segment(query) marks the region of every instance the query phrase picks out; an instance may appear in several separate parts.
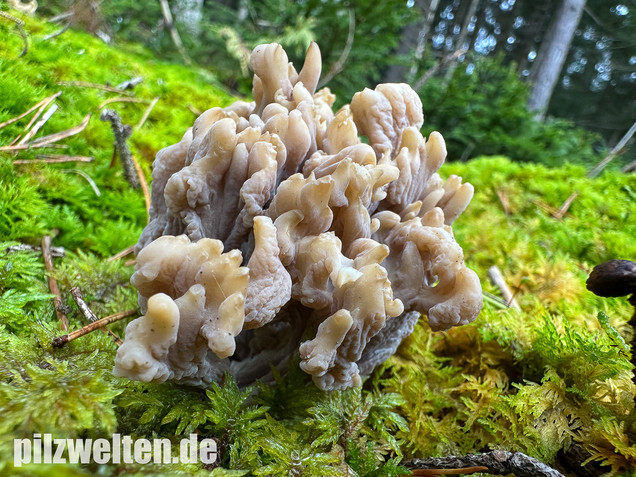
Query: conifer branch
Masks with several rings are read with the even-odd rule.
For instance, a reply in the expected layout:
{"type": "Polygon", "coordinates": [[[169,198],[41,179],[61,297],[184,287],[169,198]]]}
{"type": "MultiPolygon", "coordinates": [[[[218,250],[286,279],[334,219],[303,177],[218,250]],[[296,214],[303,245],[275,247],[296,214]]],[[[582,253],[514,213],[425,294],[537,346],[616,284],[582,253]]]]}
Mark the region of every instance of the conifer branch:
{"type": "Polygon", "coordinates": [[[401,464],[412,470],[414,475],[439,475],[450,469],[462,469],[463,473],[469,473],[466,468],[480,468],[480,470],[474,470],[470,472],[481,472],[500,475],[513,474],[518,477],[565,477],[561,473],[535,458],[529,456],[520,452],[513,452],[496,450],[491,452],[480,454],[469,454],[463,457],[451,456],[439,458],[415,459],[405,461],[401,464]],[[424,470],[430,473],[420,473],[424,470]]]}

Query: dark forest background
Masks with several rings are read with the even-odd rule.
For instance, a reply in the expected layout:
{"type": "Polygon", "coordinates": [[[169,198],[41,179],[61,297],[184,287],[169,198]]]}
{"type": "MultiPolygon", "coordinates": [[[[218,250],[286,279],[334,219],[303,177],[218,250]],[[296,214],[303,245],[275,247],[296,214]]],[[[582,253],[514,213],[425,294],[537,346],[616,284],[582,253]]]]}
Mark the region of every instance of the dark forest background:
{"type": "MultiPolygon", "coordinates": [[[[276,41],[283,44],[294,63],[301,64],[309,41],[318,41],[324,58],[323,81],[337,96],[340,104],[348,103],[353,93],[381,82],[408,82],[421,94],[425,112],[425,132],[438,128],[448,141],[450,160],[465,160],[484,154],[503,154],[519,161],[535,161],[557,166],[565,161],[592,164],[619,142],[636,119],[636,0],[306,0],[293,2],[277,0],[172,0],[138,1],[55,0],[38,6],[38,13],[85,29],[110,42],[141,42],[165,58],[206,67],[230,90],[248,96],[251,80],[248,64],[250,51],[258,43],[276,41]]],[[[625,165],[633,161],[636,155],[629,147],[616,164],[625,165]]]]}

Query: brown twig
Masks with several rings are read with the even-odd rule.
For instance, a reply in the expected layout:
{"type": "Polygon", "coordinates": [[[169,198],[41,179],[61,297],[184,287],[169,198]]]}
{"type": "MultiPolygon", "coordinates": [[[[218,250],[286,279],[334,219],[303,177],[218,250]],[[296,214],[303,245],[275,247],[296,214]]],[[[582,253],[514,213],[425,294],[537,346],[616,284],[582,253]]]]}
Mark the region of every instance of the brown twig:
{"type": "Polygon", "coordinates": [[[122,258],[134,252],[135,246],[136,245],[132,245],[112,256],[107,259],[108,263],[122,258]]]}
{"type": "Polygon", "coordinates": [[[45,147],[40,145],[46,145],[52,143],[57,142],[68,137],[78,134],[84,130],[88,124],[91,117],[88,113],[84,118],[80,124],[72,128],[45,136],[37,139],[31,143],[31,147],[45,147]]]}
{"type": "Polygon", "coordinates": [[[105,106],[112,103],[119,102],[124,102],[143,103],[147,102],[147,100],[131,97],[127,97],[123,96],[125,97],[118,97],[110,98],[102,102],[98,107],[98,109],[102,109],[105,106]]]}
{"type": "Polygon", "coordinates": [[[580,194],[579,191],[576,191],[570,195],[565,201],[555,214],[552,215],[558,220],[562,220],[572,203],[578,196],[580,194]]]}
{"type": "Polygon", "coordinates": [[[11,151],[24,150],[36,148],[66,148],[69,146],[48,143],[46,144],[39,144],[32,143],[30,144],[17,145],[9,146],[1,146],[0,151],[11,151]]]}
{"type": "MultiPolygon", "coordinates": [[[[98,321],[97,317],[84,300],[82,296],[81,291],[78,287],[72,287],[70,292],[78,307],[87,320],[93,323],[98,321]]],[[[119,337],[110,330],[106,328],[105,330],[113,339],[115,343],[119,346],[123,343],[119,337]]]]}
{"type": "Polygon", "coordinates": [[[60,348],[69,342],[94,331],[97,329],[103,328],[108,325],[128,317],[136,315],[138,310],[133,309],[111,315],[91,323],[66,335],[59,336],[53,339],[52,344],[55,347],[60,348]]]}
{"type": "Polygon", "coordinates": [[[58,92],[42,100],[23,113],[0,124],[0,129],[11,124],[20,120],[27,116],[39,108],[43,108],[53,100],[59,96],[63,93],[59,90],[58,92]]]}
{"type": "Polygon", "coordinates": [[[495,192],[499,200],[502,205],[505,215],[507,216],[510,214],[509,201],[509,196],[507,191],[503,190],[495,189],[495,192]]]}
{"type": "Polygon", "coordinates": [[[54,271],[51,253],[51,245],[52,239],[50,235],[45,235],[42,240],[42,252],[43,258],[47,272],[47,277],[50,291],[54,294],[53,302],[57,317],[61,324],[61,328],[65,331],[69,329],[69,323],[65,314],[61,311],[62,301],[60,290],[56,280],[50,275],[54,271]]]}
{"type": "Polygon", "coordinates": [[[499,288],[506,303],[508,307],[517,309],[521,309],[513,294],[507,284],[501,272],[497,266],[493,265],[488,270],[488,276],[492,283],[499,288]]]}
{"type": "Polygon", "coordinates": [[[501,475],[513,474],[518,477],[565,477],[561,473],[535,458],[531,457],[519,452],[512,452],[497,450],[481,454],[471,454],[461,457],[453,456],[437,458],[419,459],[413,459],[402,462],[404,466],[414,471],[414,475],[432,475],[430,474],[416,474],[415,471],[422,470],[432,470],[440,474],[441,470],[462,469],[465,474],[467,468],[480,468],[479,472],[501,475]]]}
{"type": "Polygon", "coordinates": [[[121,161],[125,178],[133,188],[137,189],[141,185],[127,141],[132,132],[131,126],[123,124],[121,118],[116,111],[109,109],[104,109],[99,117],[103,121],[109,121],[115,137],[115,141],[114,146],[118,153],[121,161]]]}
{"type": "Polygon", "coordinates": [[[139,129],[143,126],[146,121],[148,117],[159,100],[161,98],[158,96],[154,98],[150,104],[146,109],[142,117],[139,122],[136,126],[135,129],[139,129]]]}
{"type": "Polygon", "coordinates": [[[128,96],[132,96],[133,93],[124,90],[109,86],[101,84],[94,83],[81,81],[72,81],[70,82],[62,81],[57,83],[58,85],[65,86],[77,87],[98,89],[109,92],[117,93],[128,96]]]}
{"type": "MultiPolygon", "coordinates": [[[[559,209],[539,200],[532,200],[533,203],[552,215],[553,216],[557,216],[559,213],[559,209]]],[[[568,216],[571,217],[571,214],[565,212],[564,216],[568,216]]]]}
{"type": "Polygon", "coordinates": [[[56,163],[79,162],[88,163],[94,161],[94,157],[82,156],[74,156],[51,154],[44,154],[40,155],[36,155],[36,159],[18,160],[14,160],[12,164],[16,165],[36,163],[56,163]]]}

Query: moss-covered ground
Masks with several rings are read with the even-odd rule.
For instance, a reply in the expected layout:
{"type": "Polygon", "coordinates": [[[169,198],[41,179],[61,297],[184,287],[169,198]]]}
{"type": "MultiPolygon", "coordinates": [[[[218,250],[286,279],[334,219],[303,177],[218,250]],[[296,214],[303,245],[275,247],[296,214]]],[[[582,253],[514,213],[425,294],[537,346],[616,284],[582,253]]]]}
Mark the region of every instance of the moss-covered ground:
{"type": "MultiPolygon", "coordinates": [[[[61,438],[109,438],[113,433],[178,440],[192,432],[218,438],[220,465],[211,475],[367,475],[400,475],[406,471],[397,464],[402,457],[440,456],[498,449],[523,451],[556,466],[575,448],[603,471],[628,475],[636,461],[632,370],[623,340],[630,341],[632,332],[626,325],[632,311],[623,299],[600,299],[585,290],[585,279],[593,265],[612,258],[636,258],[636,177],[606,170],[598,179],[587,179],[581,166],[549,169],[539,165],[517,164],[500,157],[443,166],[442,175],[460,174],[478,190],[471,205],[453,227],[469,264],[479,273],[489,297],[477,322],[445,333],[431,333],[423,322],[395,355],[359,389],[329,394],[319,392],[300,370],[280,379],[277,385],[239,391],[230,378],[205,393],[171,384],[140,384],[111,376],[115,345],[106,333],[96,332],[55,350],[50,340],[61,333],[47,284],[42,256],[36,251],[13,251],[8,247],[19,244],[38,245],[46,233],[67,253],[53,263],[72,330],[83,326],[83,318],[68,293],[76,285],[99,317],[136,307],[136,295],[128,282],[132,269],[124,259],[108,261],[108,257],[134,244],[146,221],[143,193],[128,186],[118,162],[113,163],[113,137],[109,125],[99,120],[100,104],[123,95],[69,84],[81,81],[114,86],[138,75],[145,79],[126,96],[143,102],[111,102],[127,124],[136,125],[155,96],[160,98],[143,126],[134,130],[129,143],[148,180],[151,162],[158,149],[177,141],[196,116],[192,111],[227,105],[234,99],[216,85],[213,73],[160,62],[136,46],[109,47],[91,35],[70,31],[46,40],[59,27],[25,18],[30,51],[21,59],[22,41],[12,22],[0,16],[0,124],[59,91],[57,110],[34,138],[73,128],[88,114],[92,115],[84,132],[58,142],[66,148],[0,152],[0,475],[210,475],[211,468],[180,464],[29,465],[13,468],[13,440],[47,432],[61,438]],[[506,308],[498,302],[499,290],[489,284],[485,274],[491,265],[498,265],[520,303],[521,311],[506,308]],[[14,165],[14,160],[37,159],[38,153],[94,156],[92,163],[14,165]],[[551,215],[576,190],[579,194],[561,220],[551,215]],[[596,315],[602,310],[610,320],[601,324],[596,315]],[[95,182],[98,195],[85,176],[95,182]]],[[[31,116],[0,129],[0,148],[23,132],[31,116]]],[[[123,335],[126,321],[110,326],[115,333],[123,335]]]]}

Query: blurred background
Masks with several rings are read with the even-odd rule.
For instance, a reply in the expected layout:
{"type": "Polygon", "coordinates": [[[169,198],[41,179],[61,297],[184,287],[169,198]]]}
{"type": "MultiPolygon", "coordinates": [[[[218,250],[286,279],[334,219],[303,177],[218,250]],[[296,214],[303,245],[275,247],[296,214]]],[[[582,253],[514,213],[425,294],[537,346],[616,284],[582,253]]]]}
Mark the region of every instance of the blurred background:
{"type": "MultiPolygon", "coordinates": [[[[425,131],[442,130],[448,143],[450,160],[467,160],[478,155],[503,154],[515,160],[558,165],[567,161],[591,165],[620,141],[636,119],[636,0],[305,0],[293,2],[278,0],[108,0],[51,0],[37,5],[37,14],[75,28],[80,27],[111,43],[140,42],[165,59],[204,67],[232,92],[250,95],[251,77],[248,67],[250,50],[259,43],[276,41],[282,44],[295,64],[301,66],[309,41],[319,42],[323,57],[323,81],[337,96],[339,104],[349,103],[352,93],[381,82],[408,82],[418,91],[424,104],[425,131]]],[[[628,149],[615,163],[623,167],[636,159],[636,151],[628,149]]],[[[14,0],[9,3],[33,8],[36,4],[14,0]]]]}

